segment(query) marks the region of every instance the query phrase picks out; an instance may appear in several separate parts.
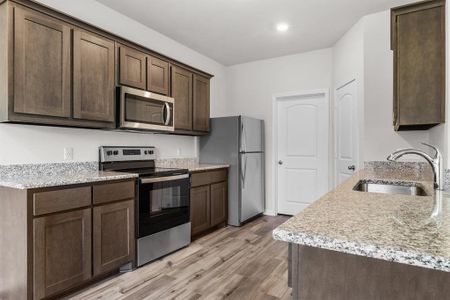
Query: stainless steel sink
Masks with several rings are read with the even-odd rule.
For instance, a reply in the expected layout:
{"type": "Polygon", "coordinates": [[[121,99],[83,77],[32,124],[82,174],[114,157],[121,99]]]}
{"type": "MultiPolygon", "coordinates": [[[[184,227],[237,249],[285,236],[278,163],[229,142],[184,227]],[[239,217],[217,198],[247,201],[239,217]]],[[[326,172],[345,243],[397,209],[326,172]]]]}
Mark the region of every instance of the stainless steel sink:
{"type": "Polygon", "coordinates": [[[411,182],[401,182],[397,183],[393,182],[385,182],[370,180],[361,180],[354,186],[353,190],[363,192],[377,193],[392,194],[396,194],[418,196],[428,196],[423,187],[419,184],[411,182]]]}

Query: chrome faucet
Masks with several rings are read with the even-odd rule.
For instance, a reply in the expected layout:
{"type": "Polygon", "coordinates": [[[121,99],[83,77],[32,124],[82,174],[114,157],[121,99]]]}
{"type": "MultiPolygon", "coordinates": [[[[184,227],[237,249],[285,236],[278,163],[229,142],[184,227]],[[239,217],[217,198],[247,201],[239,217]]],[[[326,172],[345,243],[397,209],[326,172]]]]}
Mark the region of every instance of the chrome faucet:
{"type": "Polygon", "coordinates": [[[401,157],[408,154],[413,154],[418,155],[422,157],[429,162],[432,168],[434,176],[434,189],[443,190],[443,186],[444,182],[443,176],[444,169],[443,165],[443,161],[441,153],[435,146],[430,145],[426,143],[421,143],[431,148],[435,151],[435,155],[432,157],[424,151],[417,149],[410,148],[397,150],[388,156],[387,159],[389,161],[395,161],[401,157]]]}

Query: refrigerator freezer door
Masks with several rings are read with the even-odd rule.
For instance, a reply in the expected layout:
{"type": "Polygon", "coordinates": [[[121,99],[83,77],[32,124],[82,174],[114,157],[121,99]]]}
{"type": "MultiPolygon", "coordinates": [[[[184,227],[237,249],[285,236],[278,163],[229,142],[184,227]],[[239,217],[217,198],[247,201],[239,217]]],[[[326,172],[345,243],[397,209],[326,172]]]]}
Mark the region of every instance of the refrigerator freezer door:
{"type": "Polygon", "coordinates": [[[259,152],[264,151],[263,144],[263,121],[261,120],[251,118],[242,116],[241,119],[240,130],[241,128],[240,137],[240,152],[259,152]]]}
{"type": "Polygon", "coordinates": [[[241,209],[240,222],[243,222],[259,214],[263,213],[264,209],[265,196],[264,195],[264,153],[249,153],[240,155],[240,174],[241,196],[241,204],[240,202],[241,209]]]}

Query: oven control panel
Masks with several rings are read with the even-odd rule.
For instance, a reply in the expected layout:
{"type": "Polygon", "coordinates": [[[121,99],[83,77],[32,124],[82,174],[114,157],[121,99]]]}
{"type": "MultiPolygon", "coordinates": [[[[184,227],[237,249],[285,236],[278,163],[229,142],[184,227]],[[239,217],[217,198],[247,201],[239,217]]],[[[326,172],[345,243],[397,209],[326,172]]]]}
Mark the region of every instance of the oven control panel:
{"type": "Polygon", "coordinates": [[[130,161],[135,161],[152,160],[156,159],[156,154],[155,147],[150,146],[144,147],[145,146],[133,147],[128,147],[106,146],[101,146],[99,149],[99,158],[100,162],[130,161]]]}

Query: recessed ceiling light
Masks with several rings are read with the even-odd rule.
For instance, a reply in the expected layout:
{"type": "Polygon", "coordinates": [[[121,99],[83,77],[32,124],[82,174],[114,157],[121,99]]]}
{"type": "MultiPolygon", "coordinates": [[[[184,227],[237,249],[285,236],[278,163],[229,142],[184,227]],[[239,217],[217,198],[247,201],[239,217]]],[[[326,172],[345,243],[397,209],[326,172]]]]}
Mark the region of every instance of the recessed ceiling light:
{"type": "Polygon", "coordinates": [[[276,30],[279,32],[285,32],[289,29],[289,25],[287,23],[283,22],[279,23],[276,26],[276,30]]]}

